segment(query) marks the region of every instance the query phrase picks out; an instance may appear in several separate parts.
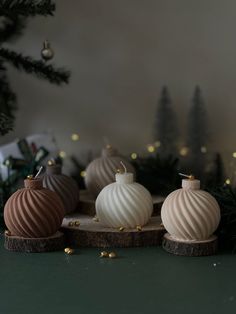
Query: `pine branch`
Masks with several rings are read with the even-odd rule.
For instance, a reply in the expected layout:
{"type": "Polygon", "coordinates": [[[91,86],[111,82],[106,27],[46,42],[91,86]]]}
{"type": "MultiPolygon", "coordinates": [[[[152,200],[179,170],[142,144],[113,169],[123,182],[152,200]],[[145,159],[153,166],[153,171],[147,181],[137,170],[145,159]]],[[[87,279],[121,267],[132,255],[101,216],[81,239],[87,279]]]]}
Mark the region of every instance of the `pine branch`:
{"type": "Polygon", "coordinates": [[[55,10],[55,3],[50,0],[1,0],[0,5],[0,16],[7,16],[12,17],[20,15],[25,17],[34,16],[38,15],[45,16],[51,15],[52,16],[55,10]]]}
{"type": "Polygon", "coordinates": [[[0,133],[2,136],[6,134],[13,129],[13,119],[8,117],[8,116],[1,112],[0,113],[0,133]]]}
{"type": "Polygon", "coordinates": [[[12,91],[6,75],[6,70],[2,64],[0,62],[0,112],[5,114],[8,117],[12,119],[14,119],[14,112],[16,109],[16,96],[14,92],[12,91]]]}
{"type": "Polygon", "coordinates": [[[23,56],[22,54],[9,50],[10,49],[1,48],[0,51],[0,57],[1,57],[6,61],[11,64],[20,71],[24,71],[27,73],[31,74],[35,74],[38,78],[47,80],[51,83],[55,84],[60,85],[63,83],[68,83],[69,81],[70,72],[64,70],[59,68],[55,68],[54,66],[50,64],[46,64],[44,61],[40,60],[35,60],[32,58],[28,56],[23,56]]]}
{"type": "Polygon", "coordinates": [[[1,26],[0,27],[0,42],[6,42],[16,38],[21,35],[24,28],[25,28],[26,22],[21,18],[4,18],[1,26]]]}

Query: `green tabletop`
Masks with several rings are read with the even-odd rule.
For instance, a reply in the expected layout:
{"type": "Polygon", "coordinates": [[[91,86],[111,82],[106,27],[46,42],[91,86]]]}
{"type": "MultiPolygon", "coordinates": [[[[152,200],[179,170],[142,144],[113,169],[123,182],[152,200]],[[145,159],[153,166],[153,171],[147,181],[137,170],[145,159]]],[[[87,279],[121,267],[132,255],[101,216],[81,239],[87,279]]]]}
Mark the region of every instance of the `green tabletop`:
{"type": "Polygon", "coordinates": [[[1,239],[1,273],[0,314],[65,314],[69,313],[90,314],[104,314],[108,313],[115,314],[147,314],[151,313],[212,314],[235,313],[236,307],[236,255],[222,254],[216,256],[195,258],[173,256],[163,251],[161,247],[121,249],[115,250],[121,258],[114,259],[103,259],[99,258],[100,249],[77,249],[74,255],[67,255],[63,252],[25,254],[9,252],[3,248],[3,239],[1,239]]]}

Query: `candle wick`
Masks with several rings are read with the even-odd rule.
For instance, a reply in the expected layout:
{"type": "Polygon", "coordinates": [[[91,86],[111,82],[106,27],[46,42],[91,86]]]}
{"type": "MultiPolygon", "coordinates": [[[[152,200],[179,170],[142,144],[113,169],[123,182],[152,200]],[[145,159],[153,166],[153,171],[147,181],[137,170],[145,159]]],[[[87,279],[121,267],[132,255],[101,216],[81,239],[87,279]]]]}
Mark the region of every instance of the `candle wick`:
{"type": "Polygon", "coordinates": [[[191,180],[194,180],[194,176],[193,175],[189,175],[181,173],[178,173],[179,175],[187,178],[191,180]]]}
{"type": "Polygon", "coordinates": [[[121,160],[120,163],[124,169],[125,171],[125,173],[127,173],[127,169],[125,165],[121,160]]]}
{"type": "Polygon", "coordinates": [[[35,177],[35,179],[39,176],[43,169],[43,166],[41,166],[39,170],[35,176],[34,179],[35,177]]]}

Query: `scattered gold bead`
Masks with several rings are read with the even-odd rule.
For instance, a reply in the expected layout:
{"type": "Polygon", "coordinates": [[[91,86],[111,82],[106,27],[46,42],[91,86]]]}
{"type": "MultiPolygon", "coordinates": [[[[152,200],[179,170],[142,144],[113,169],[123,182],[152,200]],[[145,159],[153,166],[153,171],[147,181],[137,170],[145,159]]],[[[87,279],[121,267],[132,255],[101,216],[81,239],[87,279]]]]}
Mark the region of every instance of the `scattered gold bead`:
{"type": "Polygon", "coordinates": [[[139,225],[137,227],[136,225],[136,229],[139,231],[142,231],[142,227],[139,225]]]}
{"type": "Polygon", "coordinates": [[[69,248],[69,251],[68,249],[66,253],[69,255],[75,254],[74,253],[74,249],[69,248]]]}
{"type": "Polygon", "coordinates": [[[120,227],[119,230],[120,232],[124,231],[125,228],[124,227],[120,227]]]}
{"type": "Polygon", "coordinates": [[[75,227],[76,226],[79,226],[80,225],[80,221],[78,220],[74,222],[75,227]]]}
{"type": "Polygon", "coordinates": [[[95,216],[94,218],[93,216],[93,221],[98,222],[99,222],[99,220],[97,216],[95,216]]]}
{"type": "Polygon", "coordinates": [[[107,258],[109,255],[107,251],[103,251],[100,253],[100,257],[105,258],[107,258]]]}
{"type": "Polygon", "coordinates": [[[32,180],[33,179],[33,175],[29,175],[28,174],[27,179],[32,180]]]}
{"type": "Polygon", "coordinates": [[[10,236],[11,234],[9,230],[5,230],[4,234],[7,236],[10,236]]]}
{"type": "Polygon", "coordinates": [[[71,226],[69,227],[74,226],[74,222],[72,221],[71,220],[68,224],[68,226],[71,226]]]}
{"type": "Polygon", "coordinates": [[[114,252],[110,252],[109,254],[109,258],[116,258],[117,256],[118,255],[114,252]]]}
{"type": "Polygon", "coordinates": [[[71,249],[68,247],[64,249],[64,252],[67,253],[69,253],[67,252],[71,249]]]}
{"type": "Polygon", "coordinates": [[[190,176],[189,174],[189,179],[192,180],[196,179],[195,178],[192,174],[190,176]]]}

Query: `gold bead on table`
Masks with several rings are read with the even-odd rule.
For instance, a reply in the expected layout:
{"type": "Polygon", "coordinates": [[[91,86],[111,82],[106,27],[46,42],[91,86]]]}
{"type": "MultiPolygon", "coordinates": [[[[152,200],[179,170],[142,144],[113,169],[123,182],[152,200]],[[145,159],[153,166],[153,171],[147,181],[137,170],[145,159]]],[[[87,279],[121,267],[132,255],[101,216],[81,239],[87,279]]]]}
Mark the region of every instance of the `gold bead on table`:
{"type": "Polygon", "coordinates": [[[80,226],[80,221],[78,220],[77,219],[74,223],[75,226],[80,226]]]}
{"type": "Polygon", "coordinates": [[[136,227],[137,231],[142,231],[142,226],[138,225],[136,227]]]}
{"type": "Polygon", "coordinates": [[[33,179],[33,175],[29,175],[28,174],[27,179],[32,180],[33,179]]]}
{"type": "Polygon", "coordinates": [[[123,227],[119,227],[119,231],[121,232],[124,231],[125,228],[123,227]]]}
{"type": "Polygon", "coordinates": [[[94,216],[93,219],[94,222],[99,222],[99,220],[97,216],[94,216]]]}
{"type": "Polygon", "coordinates": [[[74,222],[72,221],[71,220],[68,224],[69,228],[70,227],[74,226],[74,222]]]}
{"type": "Polygon", "coordinates": [[[70,255],[74,254],[74,249],[69,248],[65,248],[65,250],[64,250],[66,254],[70,255]]]}
{"type": "Polygon", "coordinates": [[[109,255],[107,251],[103,251],[100,253],[100,257],[105,258],[107,258],[109,255]]]}
{"type": "Polygon", "coordinates": [[[4,234],[7,236],[10,236],[11,234],[9,230],[5,230],[4,234]]]}
{"type": "Polygon", "coordinates": [[[117,256],[118,255],[114,252],[110,252],[109,254],[109,258],[116,258],[117,256]]]}

